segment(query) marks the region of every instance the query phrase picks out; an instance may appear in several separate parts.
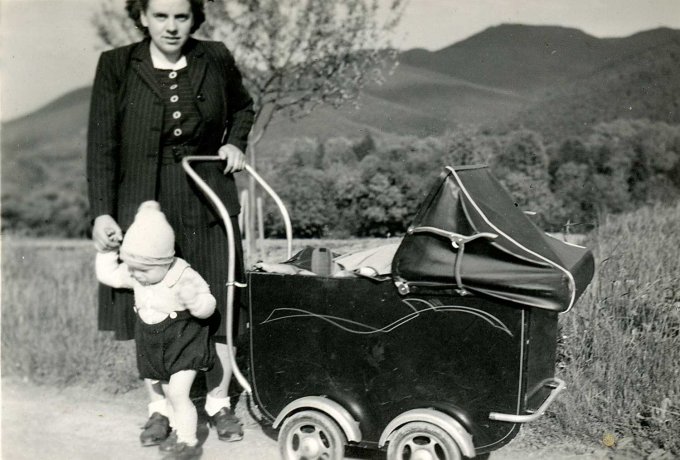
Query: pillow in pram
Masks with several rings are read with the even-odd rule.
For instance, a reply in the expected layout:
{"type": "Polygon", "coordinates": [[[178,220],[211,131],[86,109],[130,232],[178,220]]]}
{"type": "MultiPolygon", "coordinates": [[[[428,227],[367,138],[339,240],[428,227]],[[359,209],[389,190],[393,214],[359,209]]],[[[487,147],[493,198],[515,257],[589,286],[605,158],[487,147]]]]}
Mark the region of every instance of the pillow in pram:
{"type": "Polygon", "coordinates": [[[272,263],[258,262],[254,265],[255,269],[265,272],[298,275],[311,276],[354,277],[359,276],[366,277],[381,281],[390,278],[392,260],[400,243],[393,243],[340,255],[326,248],[307,247],[297,253],[284,263],[272,263]]]}
{"type": "Polygon", "coordinates": [[[340,266],[342,270],[337,273],[338,276],[347,276],[346,273],[351,273],[360,276],[367,277],[378,280],[383,280],[389,278],[391,274],[392,261],[400,243],[398,242],[354,252],[339,256],[334,258],[334,262],[340,266]]]}

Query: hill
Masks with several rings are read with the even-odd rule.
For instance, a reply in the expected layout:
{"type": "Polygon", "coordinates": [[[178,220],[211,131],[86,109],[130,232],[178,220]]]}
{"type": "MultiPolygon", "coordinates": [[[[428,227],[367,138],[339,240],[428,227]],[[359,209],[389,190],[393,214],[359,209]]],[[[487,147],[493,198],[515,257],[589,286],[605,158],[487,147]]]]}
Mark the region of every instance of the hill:
{"type": "MultiPolygon", "coordinates": [[[[322,107],[301,120],[275,119],[261,149],[264,155],[274,155],[281,140],[294,137],[363,137],[366,133],[385,134],[437,135],[462,125],[482,125],[496,129],[523,126],[543,132],[549,142],[582,131],[594,123],[619,117],[641,117],[673,123],[680,122],[678,112],[680,89],[680,31],[661,28],[622,38],[599,39],[570,28],[508,24],[491,28],[439,51],[412,50],[401,53],[400,64],[382,85],[372,85],[366,88],[356,107],[348,106],[338,110],[322,107]]],[[[66,94],[35,112],[2,125],[2,196],[24,196],[25,189],[54,182],[55,170],[80,182],[84,176],[85,133],[91,87],[66,94]]]]}
{"type": "Polygon", "coordinates": [[[522,126],[537,130],[551,141],[582,133],[598,122],[622,118],[645,118],[655,121],[679,123],[680,68],[678,64],[680,31],[664,28],[641,32],[625,38],[598,39],[575,29],[542,26],[502,25],[484,31],[468,39],[438,51],[410,50],[399,55],[400,65],[383,85],[373,85],[365,89],[359,108],[321,109],[296,123],[279,118],[269,134],[267,145],[274,145],[291,134],[325,138],[342,135],[355,137],[367,132],[388,132],[421,136],[436,135],[461,125],[482,125],[496,131],[522,126]]]}
{"type": "Polygon", "coordinates": [[[29,149],[46,142],[50,142],[57,138],[75,136],[85,132],[91,92],[91,87],[85,87],[65,94],[34,112],[2,124],[3,131],[2,136],[3,155],[12,152],[14,147],[20,147],[24,149],[29,149]]]}
{"type": "Polygon", "coordinates": [[[558,85],[617,61],[627,56],[632,56],[644,50],[662,45],[672,39],[680,36],[680,31],[666,28],[661,28],[639,33],[623,38],[599,39],[576,29],[551,26],[530,26],[514,24],[506,24],[490,28],[465,40],[438,51],[412,50],[401,54],[400,61],[405,64],[430,70],[483,85],[530,93],[538,88],[558,85]]]}
{"type": "Polygon", "coordinates": [[[674,124],[680,124],[680,37],[673,37],[666,42],[620,59],[570,81],[564,85],[549,87],[540,101],[519,112],[509,124],[509,128],[525,127],[540,132],[548,139],[557,139],[586,133],[596,123],[622,119],[647,119],[674,124]]]}
{"type": "Polygon", "coordinates": [[[48,184],[57,171],[65,173],[69,176],[84,177],[85,159],[85,140],[91,88],[87,87],[70,92],[53,101],[35,112],[3,124],[1,149],[2,185],[3,199],[6,194],[22,194],[28,189],[33,189],[48,184]]]}
{"type": "Polygon", "coordinates": [[[514,113],[526,104],[528,99],[511,91],[490,87],[407,65],[399,65],[392,75],[381,85],[372,85],[366,88],[357,103],[357,107],[347,106],[337,110],[321,107],[310,116],[297,121],[280,118],[275,121],[268,134],[266,144],[275,144],[281,139],[292,135],[323,138],[343,136],[359,137],[368,132],[410,134],[418,136],[436,135],[460,125],[488,124],[504,119],[514,113]]]}

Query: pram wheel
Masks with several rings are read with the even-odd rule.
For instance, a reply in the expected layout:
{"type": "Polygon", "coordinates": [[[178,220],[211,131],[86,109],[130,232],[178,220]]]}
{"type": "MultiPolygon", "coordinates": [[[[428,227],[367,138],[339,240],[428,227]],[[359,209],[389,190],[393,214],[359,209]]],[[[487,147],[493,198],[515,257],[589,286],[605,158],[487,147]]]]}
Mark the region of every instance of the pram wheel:
{"type": "Polygon", "coordinates": [[[461,460],[462,456],[456,443],[451,436],[437,426],[430,423],[422,422],[411,422],[402,426],[395,431],[391,440],[388,445],[387,456],[387,460],[461,460]]]}
{"type": "Polygon", "coordinates": [[[318,459],[329,460],[339,460],[343,458],[346,438],[339,426],[328,416],[318,411],[308,410],[294,414],[284,421],[278,437],[279,448],[281,456],[284,460],[314,460],[318,459]]]}

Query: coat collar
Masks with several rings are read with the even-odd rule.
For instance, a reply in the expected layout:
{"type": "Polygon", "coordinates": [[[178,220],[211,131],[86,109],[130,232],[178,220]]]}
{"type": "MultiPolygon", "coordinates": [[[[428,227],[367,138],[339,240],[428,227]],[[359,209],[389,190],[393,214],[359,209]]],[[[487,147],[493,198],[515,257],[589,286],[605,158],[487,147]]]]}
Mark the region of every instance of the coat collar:
{"type": "Polygon", "coordinates": [[[189,268],[190,266],[186,261],[180,258],[176,257],[172,265],[161,282],[164,285],[168,287],[172,287],[178,282],[185,270],[189,268]]]}
{"type": "MultiPolygon", "coordinates": [[[[190,37],[184,48],[184,54],[187,60],[188,73],[192,88],[196,96],[199,94],[202,82],[206,72],[207,64],[205,57],[205,50],[203,45],[200,41],[190,37]]],[[[146,37],[143,41],[139,42],[132,52],[131,59],[131,64],[133,68],[158,97],[163,97],[157,81],[151,59],[150,50],[150,39],[146,37]]]]}

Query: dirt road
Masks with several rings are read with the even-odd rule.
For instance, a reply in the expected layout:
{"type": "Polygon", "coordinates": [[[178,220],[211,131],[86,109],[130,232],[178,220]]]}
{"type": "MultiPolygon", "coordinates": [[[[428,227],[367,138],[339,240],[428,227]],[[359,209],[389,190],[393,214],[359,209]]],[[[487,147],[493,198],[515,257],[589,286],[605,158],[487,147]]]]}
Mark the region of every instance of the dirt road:
{"type": "MultiPolygon", "coordinates": [[[[39,387],[26,382],[2,379],[2,460],[78,460],[82,459],[113,460],[140,459],[158,460],[162,457],[156,447],[141,448],[137,437],[146,418],[143,390],[138,390],[118,396],[107,394],[98,394],[91,389],[77,388],[68,388],[61,390],[49,387],[39,387]]],[[[258,423],[254,421],[240,404],[238,412],[245,422],[245,436],[243,442],[225,443],[218,440],[213,432],[208,432],[205,427],[199,433],[199,437],[205,438],[203,460],[275,460],[279,459],[276,441],[266,436],[258,423]]],[[[545,449],[526,452],[511,444],[493,453],[490,460],[568,459],[607,458],[594,454],[577,454],[573,448],[545,449]]],[[[356,453],[363,458],[384,458],[378,454],[356,453]]]]}

